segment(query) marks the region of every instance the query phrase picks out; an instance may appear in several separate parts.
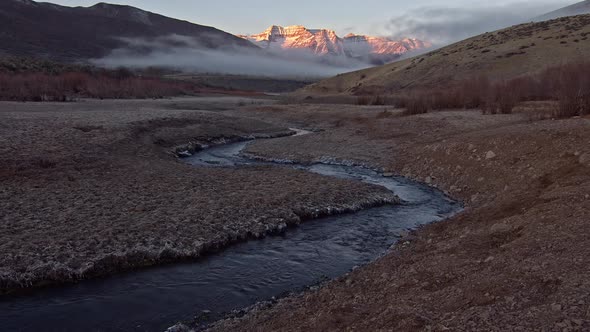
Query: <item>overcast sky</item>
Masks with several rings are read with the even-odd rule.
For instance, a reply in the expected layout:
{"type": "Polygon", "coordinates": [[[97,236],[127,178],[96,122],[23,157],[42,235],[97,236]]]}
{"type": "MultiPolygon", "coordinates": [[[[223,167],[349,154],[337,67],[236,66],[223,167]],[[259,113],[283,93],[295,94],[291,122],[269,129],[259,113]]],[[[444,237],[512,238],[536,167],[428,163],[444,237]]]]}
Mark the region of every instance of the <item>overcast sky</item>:
{"type": "MultiPolygon", "coordinates": [[[[436,18],[445,22],[453,19],[453,10],[457,9],[463,20],[480,21],[479,15],[488,21],[498,19],[500,25],[512,21],[501,16],[531,18],[576,2],[576,0],[496,0],[492,1],[456,0],[366,0],[360,1],[324,0],[172,0],[114,0],[106,2],[130,5],[168,16],[218,28],[234,34],[242,34],[259,33],[272,24],[283,25],[303,25],[310,28],[327,28],[336,30],[341,35],[351,32],[362,34],[387,35],[397,35],[401,33],[411,33],[416,23],[401,19],[402,23],[395,23],[402,18],[413,16],[420,16],[420,12],[428,12],[421,19],[426,22],[430,19],[429,15],[436,15],[444,12],[444,19],[436,18]]],[[[97,0],[48,0],[52,2],[69,6],[89,6],[95,4],[97,0]]]]}

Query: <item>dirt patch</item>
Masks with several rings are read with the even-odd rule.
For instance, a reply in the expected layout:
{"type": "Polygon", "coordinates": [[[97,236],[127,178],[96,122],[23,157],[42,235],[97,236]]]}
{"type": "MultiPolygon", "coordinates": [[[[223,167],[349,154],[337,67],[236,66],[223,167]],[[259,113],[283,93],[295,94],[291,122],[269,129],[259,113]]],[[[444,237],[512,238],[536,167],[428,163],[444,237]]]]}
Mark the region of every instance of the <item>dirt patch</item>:
{"type": "Polygon", "coordinates": [[[407,117],[379,116],[383,107],[284,106],[282,110],[253,109],[240,114],[264,118],[275,123],[297,124],[323,130],[314,137],[299,137],[285,150],[279,141],[258,142],[249,147],[249,152],[270,157],[310,161],[329,155],[336,160],[352,160],[430,183],[465,201],[468,210],[451,219],[424,227],[408,240],[400,243],[394,252],[317,290],[284,299],[269,308],[254,310],[243,318],[221,322],[213,330],[298,331],[302,330],[491,331],[523,330],[582,331],[590,329],[590,232],[587,226],[590,209],[590,170],[589,165],[590,120],[583,118],[554,121],[532,121],[527,114],[501,115],[482,115],[476,112],[452,111],[407,117]]]}

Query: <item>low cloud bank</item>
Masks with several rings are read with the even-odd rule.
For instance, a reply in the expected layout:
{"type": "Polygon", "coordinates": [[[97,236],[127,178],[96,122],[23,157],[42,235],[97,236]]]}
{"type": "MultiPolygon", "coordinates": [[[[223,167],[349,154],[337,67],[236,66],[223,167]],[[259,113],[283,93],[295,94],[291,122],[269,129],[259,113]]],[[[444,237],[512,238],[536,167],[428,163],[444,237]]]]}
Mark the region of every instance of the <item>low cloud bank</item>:
{"type": "Polygon", "coordinates": [[[260,76],[282,78],[321,78],[333,76],[341,73],[369,67],[366,63],[341,57],[318,57],[309,52],[301,51],[281,53],[272,53],[262,49],[226,46],[215,49],[204,47],[192,38],[184,36],[174,35],[152,39],[121,39],[127,46],[115,50],[107,57],[92,61],[99,65],[109,67],[117,67],[121,66],[134,68],[157,67],[166,67],[178,69],[187,72],[260,76]]]}
{"type": "Polygon", "coordinates": [[[475,5],[469,8],[425,7],[413,10],[391,19],[386,25],[386,29],[393,39],[400,39],[408,36],[427,41],[437,46],[444,46],[473,36],[518,24],[532,21],[534,17],[554,9],[556,5],[549,2],[538,1],[533,3],[529,2],[514,3],[506,5],[475,5]]]}

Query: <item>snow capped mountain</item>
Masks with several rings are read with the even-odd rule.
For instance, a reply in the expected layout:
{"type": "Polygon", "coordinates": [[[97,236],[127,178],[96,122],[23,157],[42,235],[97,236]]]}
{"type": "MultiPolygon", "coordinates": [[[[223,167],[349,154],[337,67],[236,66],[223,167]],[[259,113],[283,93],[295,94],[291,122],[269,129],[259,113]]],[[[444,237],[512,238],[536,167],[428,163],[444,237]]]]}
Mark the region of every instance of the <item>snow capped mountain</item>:
{"type": "Polygon", "coordinates": [[[291,26],[285,27],[273,25],[260,34],[248,36],[239,36],[250,41],[263,48],[274,50],[287,49],[308,49],[319,55],[344,55],[344,49],[341,41],[334,31],[323,29],[309,30],[302,26],[291,26]]]}
{"type": "Polygon", "coordinates": [[[303,26],[291,26],[285,27],[273,25],[260,34],[246,36],[242,35],[241,37],[250,41],[262,48],[274,51],[291,50],[307,50],[318,56],[333,56],[354,58],[380,62],[389,62],[410,51],[426,48],[432,45],[416,39],[406,39],[399,41],[394,41],[387,38],[361,35],[349,34],[343,38],[338,37],[335,31],[326,29],[308,29],[303,26]]]}
{"type": "Polygon", "coordinates": [[[363,35],[349,34],[343,38],[344,47],[350,56],[358,58],[369,56],[375,58],[381,58],[385,62],[389,62],[408,52],[428,48],[432,46],[431,44],[417,39],[406,38],[402,40],[396,41],[383,37],[376,37],[363,35]]]}

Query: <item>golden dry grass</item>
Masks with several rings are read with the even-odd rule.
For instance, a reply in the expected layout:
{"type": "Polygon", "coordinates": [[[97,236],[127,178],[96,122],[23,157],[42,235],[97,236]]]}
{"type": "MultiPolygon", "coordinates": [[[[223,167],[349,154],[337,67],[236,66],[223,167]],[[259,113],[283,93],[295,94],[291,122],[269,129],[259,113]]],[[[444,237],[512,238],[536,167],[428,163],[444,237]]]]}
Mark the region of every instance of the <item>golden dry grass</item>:
{"type": "Polygon", "coordinates": [[[582,61],[590,52],[590,15],[580,15],[543,22],[522,24],[497,31],[480,35],[420,56],[382,66],[340,75],[317,83],[300,90],[296,94],[300,96],[319,95],[364,95],[393,94],[402,90],[445,86],[471,78],[485,75],[492,79],[506,79],[537,72],[548,67],[567,62],[582,61]]]}

